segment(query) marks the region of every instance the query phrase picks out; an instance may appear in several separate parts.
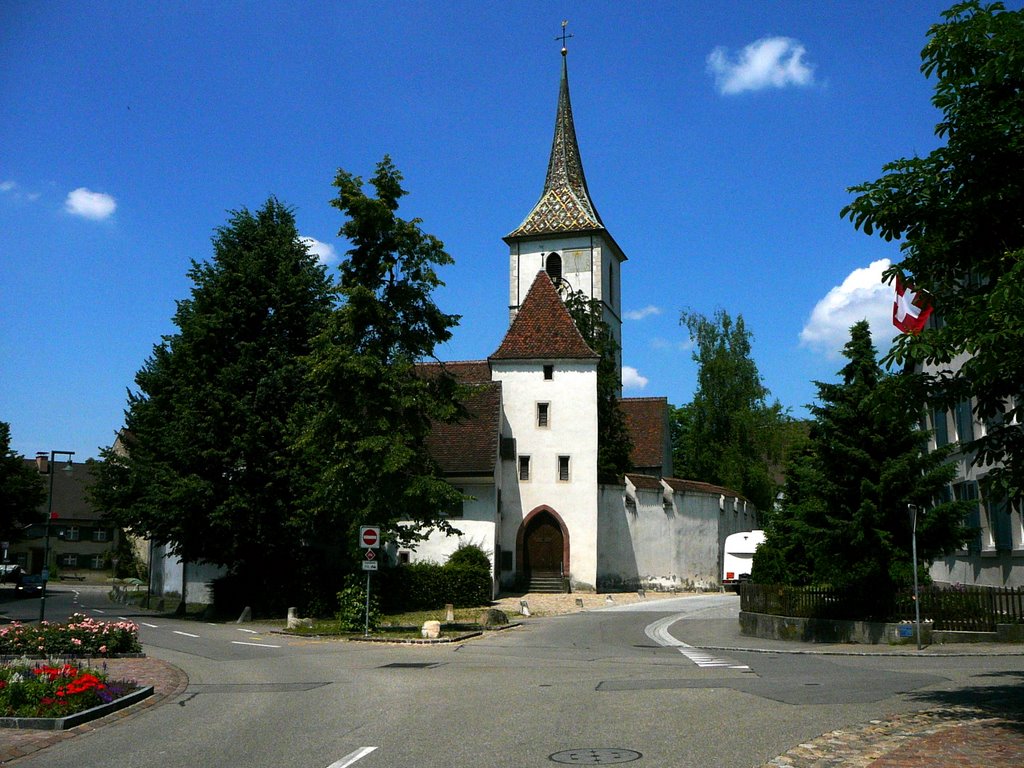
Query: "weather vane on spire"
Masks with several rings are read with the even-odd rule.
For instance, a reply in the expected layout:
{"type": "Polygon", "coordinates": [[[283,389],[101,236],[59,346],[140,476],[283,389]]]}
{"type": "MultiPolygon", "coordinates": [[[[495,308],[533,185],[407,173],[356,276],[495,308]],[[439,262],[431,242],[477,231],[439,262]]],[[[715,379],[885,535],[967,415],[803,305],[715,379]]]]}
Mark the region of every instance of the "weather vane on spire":
{"type": "Polygon", "coordinates": [[[562,32],[560,36],[556,36],[556,40],[562,40],[562,48],[561,52],[564,57],[567,54],[566,41],[568,38],[572,38],[574,36],[571,34],[567,34],[566,29],[568,22],[566,19],[561,22],[562,32]]]}

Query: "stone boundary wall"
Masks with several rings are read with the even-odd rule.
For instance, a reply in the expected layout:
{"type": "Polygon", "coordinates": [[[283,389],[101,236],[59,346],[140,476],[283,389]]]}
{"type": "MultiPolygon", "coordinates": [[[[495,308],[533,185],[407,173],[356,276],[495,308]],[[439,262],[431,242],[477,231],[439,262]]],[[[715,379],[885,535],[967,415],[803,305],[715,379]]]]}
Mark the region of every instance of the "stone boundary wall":
{"type": "MultiPolygon", "coordinates": [[[[917,644],[915,624],[906,622],[892,623],[815,619],[779,616],[740,611],[739,618],[741,634],[765,639],[828,643],[883,644],[917,644]]],[[[999,624],[996,632],[964,632],[933,630],[930,622],[921,622],[921,643],[926,644],[976,643],[984,642],[1005,643],[1024,643],[1024,624],[999,624]]]]}

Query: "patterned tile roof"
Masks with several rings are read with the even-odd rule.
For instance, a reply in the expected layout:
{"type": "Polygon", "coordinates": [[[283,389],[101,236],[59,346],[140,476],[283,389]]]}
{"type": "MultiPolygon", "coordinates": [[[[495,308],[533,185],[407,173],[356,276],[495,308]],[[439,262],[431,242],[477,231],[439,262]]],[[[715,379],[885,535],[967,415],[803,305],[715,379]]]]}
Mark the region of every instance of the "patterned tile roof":
{"type": "Polygon", "coordinates": [[[425,377],[432,377],[438,375],[443,371],[447,373],[460,383],[465,384],[482,384],[491,382],[490,366],[487,360],[478,360],[474,361],[451,361],[418,363],[416,368],[419,375],[425,377]]]}
{"type": "Polygon", "coordinates": [[[626,420],[626,425],[633,443],[633,447],[630,460],[633,467],[646,469],[663,466],[666,442],[668,438],[667,431],[667,416],[668,402],[666,398],[624,398],[619,401],[626,420]]]}
{"type": "Polygon", "coordinates": [[[521,224],[506,238],[605,229],[588,191],[573,122],[568,82],[566,58],[563,52],[562,71],[554,135],[544,188],[540,199],[521,224]]]}
{"type": "Polygon", "coordinates": [[[468,415],[460,421],[450,424],[434,424],[426,441],[427,450],[446,476],[478,476],[493,477],[497,460],[501,418],[501,382],[490,382],[474,386],[463,401],[468,415]]]}
{"type": "Polygon", "coordinates": [[[637,490],[654,491],[660,492],[664,490],[658,477],[633,473],[628,473],[625,475],[637,490]]]}
{"type": "Polygon", "coordinates": [[[489,360],[554,359],[597,359],[597,355],[592,351],[579,332],[547,274],[541,270],[537,275],[501,344],[489,360]]]}

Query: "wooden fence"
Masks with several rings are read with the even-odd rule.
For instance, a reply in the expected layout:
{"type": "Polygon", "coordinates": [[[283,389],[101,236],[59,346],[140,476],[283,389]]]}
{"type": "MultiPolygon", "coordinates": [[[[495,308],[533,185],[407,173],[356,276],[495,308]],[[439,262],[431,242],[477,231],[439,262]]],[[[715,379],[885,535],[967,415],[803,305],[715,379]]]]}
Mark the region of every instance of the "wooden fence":
{"type": "MultiPolygon", "coordinates": [[[[741,611],[804,618],[817,618],[835,620],[903,621],[915,619],[912,590],[894,595],[865,595],[853,590],[842,591],[829,588],[784,586],[747,583],[741,588],[741,611]]],[[[995,631],[997,624],[1024,624],[1024,588],[932,587],[920,589],[920,611],[922,620],[931,620],[935,630],[995,631]]]]}

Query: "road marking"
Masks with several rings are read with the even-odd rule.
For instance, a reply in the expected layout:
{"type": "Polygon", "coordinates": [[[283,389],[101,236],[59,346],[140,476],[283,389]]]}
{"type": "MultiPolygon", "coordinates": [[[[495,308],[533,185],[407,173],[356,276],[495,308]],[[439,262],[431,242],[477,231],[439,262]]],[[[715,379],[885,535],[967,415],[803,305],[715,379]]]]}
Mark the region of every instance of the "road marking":
{"type": "Polygon", "coordinates": [[[105,614],[107,612],[101,609],[91,608],[92,612],[101,614],[105,614]]]}
{"type": "Polygon", "coordinates": [[[326,767],[328,768],[346,768],[376,750],[378,747],[364,747],[353,752],[326,767]]]}
{"type": "Polygon", "coordinates": [[[651,639],[663,647],[674,647],[696,665],[703,668],[724,668],[740,670],[750,670],[749,666],[735,663],[729,660],[716,657],[676,639],[669,632],[669,627],[685,616],[685,614],[677,614],[652,623],[645,628],[645,634],[651,639]]]}
{"type": "Polygon", "coordinates": [[[153,624],[139,621],[138,623],[149,628],[157,628],[160,626],[153,624]]]}
{"type": "Polygon", "coordinates": [[[199,635],[186,632],[182,631],[173,630],[172,633],[193,638],[199,638],[199,635]]]}
{"type": "Polygon", "coordinates": [[[261,643],[256,643],[240,641],[231,641],[232,644],[235,644],[249,646],[269,648],[280,648],[280,645],[265,644],[261,643]]]}
{"type": "Polygon", "coordinates": [[[253,634],[259,634],[259,632],[255,630],[240,628],[236,628],[238,632],[239,631],[244,633],[253,634]]]}

